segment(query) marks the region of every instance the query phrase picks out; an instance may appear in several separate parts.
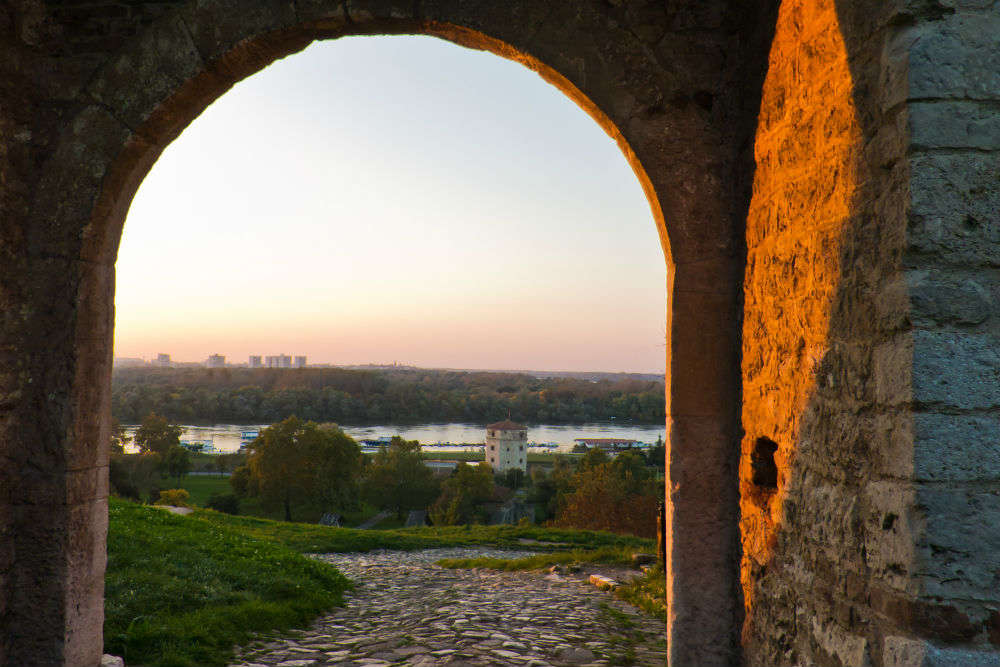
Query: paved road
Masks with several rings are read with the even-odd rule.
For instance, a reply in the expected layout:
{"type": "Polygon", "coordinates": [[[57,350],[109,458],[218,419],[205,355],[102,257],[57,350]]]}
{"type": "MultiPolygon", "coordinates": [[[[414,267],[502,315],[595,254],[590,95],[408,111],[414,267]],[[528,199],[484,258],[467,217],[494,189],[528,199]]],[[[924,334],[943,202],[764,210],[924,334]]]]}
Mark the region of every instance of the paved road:
{"type": "Polygon", "coordinates": [[[534,667],[569,665],[665,665],[665,625],[587,584],[581,575],[561,575],[532,572],[507,573],[484,570],[445,570],[432,564],[441,558],[458,557],[527,555],[480,548],[464,548],[400,552],[375,552],[360,554],[333,554],[321,556],[356,582],[356,589],[347,595],[347,605],[318,620],[310,629],[287,638],[246,648],[234,667],[307,667],[405,665],[428,667],[434,666],[511,665],[534,667]]]}

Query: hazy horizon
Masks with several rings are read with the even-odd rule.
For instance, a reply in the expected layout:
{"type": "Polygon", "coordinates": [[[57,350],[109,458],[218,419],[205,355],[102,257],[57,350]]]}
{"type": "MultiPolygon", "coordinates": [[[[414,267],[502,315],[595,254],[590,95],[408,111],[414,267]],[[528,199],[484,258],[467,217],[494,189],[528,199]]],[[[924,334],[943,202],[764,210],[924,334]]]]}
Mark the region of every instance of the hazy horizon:
{"type": "Polygon", "coordinates": [[[232,362],[245,362],[250,354],[306,355],[311,363],[346,365],[398,363],[430,368],[663,373],[666,269],[654,223],[640,185],[615,143],[573,102],[522,65],[427,37],[358,37],[318,43],[240,83],[224,95],[166,149],[138,191],[127,219],[117,267],[115,356],[149,358],[168,352],[174,360],[198,362],[217,352],[232,362]]]}

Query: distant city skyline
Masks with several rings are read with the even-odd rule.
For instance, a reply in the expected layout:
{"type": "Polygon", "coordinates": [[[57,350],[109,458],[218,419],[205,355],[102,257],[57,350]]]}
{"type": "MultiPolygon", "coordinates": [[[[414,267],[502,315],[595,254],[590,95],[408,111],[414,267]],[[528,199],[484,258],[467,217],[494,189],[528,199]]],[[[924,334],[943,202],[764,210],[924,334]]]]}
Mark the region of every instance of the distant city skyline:
{"type": "Polygon", "coordinates": [[[115,357],[153,357],[160,352],[199,362],[216,353],[244,361],[252,354],[306,354],[311,363],[354,365],[398,359],[420,367],[662,372],[664,363],[666,264],[641,186],[614,142],[567,97],[519,64],[426,37],[358,37],[318,43],[238,84],[203,113],[162,155],[138,191],[128,216],[117,265],[115,357]]]}

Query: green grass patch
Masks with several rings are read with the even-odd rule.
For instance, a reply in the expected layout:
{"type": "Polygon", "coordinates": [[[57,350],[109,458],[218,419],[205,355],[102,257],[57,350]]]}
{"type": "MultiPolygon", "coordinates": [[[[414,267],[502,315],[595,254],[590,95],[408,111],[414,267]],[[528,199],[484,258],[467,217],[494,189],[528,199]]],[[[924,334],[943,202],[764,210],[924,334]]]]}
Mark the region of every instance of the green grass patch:
{"type": "Polygon", "coordinates": [[[457,569],[484,568],[505,571],[517,571],[542,569],[557,565],[592,563],[629,566],[635,548],[606,546],[596,549],[578,549],[540,554],[528,557],[512,559],[488,558],[454,559],[442,559],[436,563],[442,567],[457,569]]]}
{"type": "Polygon", "coordinates": [[[107,572],[105,582],[105,652],[125,657],[126,663],[163,667],[211,666],[228,664],[233,646],[249,642],[257,633],[270,633],[304,626],[323,611],[340,604],[349,582],[331,566],[312,560],[273,540],[255,538],[247,531],[223,521],[207,521],[201,518],[174,516],[163,510],[111,499],[107,572]]]}
{"type": "Polygon", "coordinates": [[[179,488],[187,490],[190,495],[189,503],[203,508],[213,493],[233,493],[228,477],[221,477],[214,475],[187,475],[178,483],[172,479],[162,479],[157,485],[162,489],[179,488]]]}
{"type": "Polygon", "coordinates": [[[439,547],[483,545],[492,547],[550,551],[576,548],[627,547],[637,550],[649,550],[653,548],[652,540],[603,532],[530,526],[488,526],[480,525],[404,528],[389,530],[362,530],[321,526],[314,524],[289,523],[248,516],[232,516],[201,510],[191,516],[210,524],[233,527],[255,538],[280,543],[302,553],[331,553],[360,552],[382,549],[412,550],[439,547]]]}
{"type": "Polygon", "coordinates": [[[615,594],[621,599],[666,622],[667,618],[666,601],[665,576],[664,567],[660,564],[642,577],[616,589],[615,594]]]}

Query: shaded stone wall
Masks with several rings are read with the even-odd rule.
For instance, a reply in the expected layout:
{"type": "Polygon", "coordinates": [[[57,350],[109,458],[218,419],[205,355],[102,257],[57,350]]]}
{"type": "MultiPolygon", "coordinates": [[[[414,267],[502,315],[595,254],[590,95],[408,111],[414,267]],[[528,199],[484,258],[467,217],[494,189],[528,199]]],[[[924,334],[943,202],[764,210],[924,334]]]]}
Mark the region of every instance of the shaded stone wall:
{"type": "Polygon", "coordinates": [[[738,653],[736,433],[738,392],[738,280],[742,263],[741,221],[749,185],[744,160],[754,117],[768,12],[753,3],[695,0],[670,3],[579,0],[555,3],[460,0],[212,0],[66,3],[14,0],[0,8],[0,160],[3,212],[0,246],[5,261],[0,272],[0,345],[10,362],[0,375],[0,454],[4,459],[0,530],[6,538],[0,560],[0,663],[91,665],[99,654],[106,497],[106,474],[114,264],[122,224],[135,189],[164,147],[206,106],[236,82],[315,40],[353,34],[408,33],[433,35],[513,59],[535,70],[577,102],[619,143],[650,200],[672,276],[666,287],[676,316],[670,327],[670,415],[671,650],[674,664],[733,665],[738,653]]]}
{"type": "Polygon", "coordinates": [[[995,650],[1000,644],[1000,372],[1000,90],[1000,4],[984,0],[959,0],[911,10],[912,22],[900,30],[892,46],[893,73],[900,81],[899,95],[892,101],[906,107],[909,145],[910,196],[901,286],[908,294],[910,333],[908,340],[891,343],[913,355],[912,375],[904,390],[891,393],[901,408],[911,410],[909,422],[900,429],[904,440],[912,438],[912,455],[898,460],[898,474],[913,480],[901,521],[913,527],[912,554],[907,570],[916,613],[904,604],[886,608],[885,614],[905,627],[932,609],[928,631],[915,633],[944,645],[961,644],[995,650]]]}
{"type": "Polygon", "coordinates": [[[787,34],[794,45],[769,69],[757,138],[758,171],[747,229],[748,263],[745,286],[743,441],[741,464],[743,580],[747,609],[744,639],[748,664],[915,665],[1000,665],[994,646],[1000,549],[997,442],[995,291],[998,173],[995,122],[999,15],[993,1],[855,3],[784,0],[773,47],[781,50],[787,34]],[[759,474],[773,448],[774,484],[759,474]]]}

